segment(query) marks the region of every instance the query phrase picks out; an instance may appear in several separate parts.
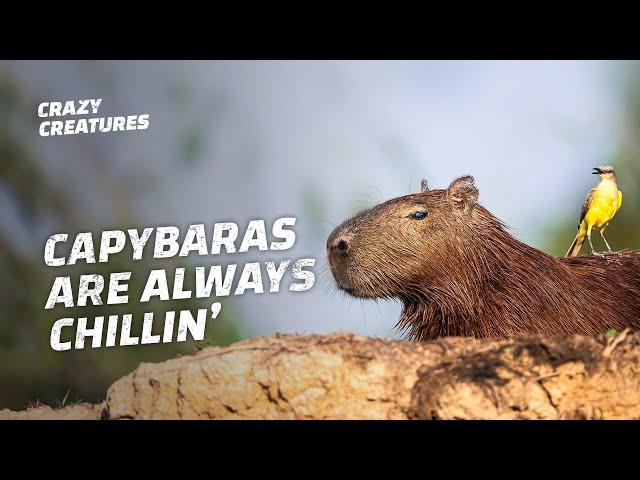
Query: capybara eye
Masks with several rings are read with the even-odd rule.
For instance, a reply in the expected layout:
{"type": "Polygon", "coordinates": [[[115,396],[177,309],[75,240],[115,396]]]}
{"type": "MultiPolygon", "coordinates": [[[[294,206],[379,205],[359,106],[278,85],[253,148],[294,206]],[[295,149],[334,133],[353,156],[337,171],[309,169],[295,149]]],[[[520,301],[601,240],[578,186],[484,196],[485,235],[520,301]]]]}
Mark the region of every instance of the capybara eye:
{"type": "Polygon", "coordinates": [[[428,213],[427,212],[423,210],[419,210],[410,214],[410,217],[415,220],[421,220],[427,217],[428,213]]]}

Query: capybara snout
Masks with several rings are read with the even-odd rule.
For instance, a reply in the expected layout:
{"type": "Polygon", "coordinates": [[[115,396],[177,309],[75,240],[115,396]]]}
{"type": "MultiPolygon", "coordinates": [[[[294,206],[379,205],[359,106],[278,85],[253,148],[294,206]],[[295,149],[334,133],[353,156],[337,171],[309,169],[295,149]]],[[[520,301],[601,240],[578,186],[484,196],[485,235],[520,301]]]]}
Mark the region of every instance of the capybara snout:
{"type": "Polygon", "coordinates": [[[351,294],[358,296],[358,292],[353,290],[353,284],[352,275],[350,275],[349,270],[353,263],[353,259],[350,257],[352,253],[352,243],[354,236],[353,225],[356,219],[352,219],[344,223],[333,231],[329,237],[327,243],[327,257],[332,274],[339,288],[346,291],[351,294]]]}

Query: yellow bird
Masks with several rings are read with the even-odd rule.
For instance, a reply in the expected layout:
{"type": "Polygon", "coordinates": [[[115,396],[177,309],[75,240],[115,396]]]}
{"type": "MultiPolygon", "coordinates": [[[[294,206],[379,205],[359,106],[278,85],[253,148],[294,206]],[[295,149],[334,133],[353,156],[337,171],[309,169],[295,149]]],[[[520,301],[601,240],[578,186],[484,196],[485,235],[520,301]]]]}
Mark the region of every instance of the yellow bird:
{"type": "Polygon", "coordinates": [[[611,252],[611,248],[604,236],[603,232],[622,204],[622,192],[618,190],[616,176],[613,166],[604,165],[599,167],[594,168],[592,173],[600,176],[601,181],[597,186],[591,189],[582,206],[580,220],[576,236],[566,255],[569,257],[578,255],[586,236],[591,248],[591,254],[600,256],[603,253],[597,253],[594,249],[591,239],[591,232],[594,227],[598,229],[601,236],[604,241],[609,252],[611,252]]]}

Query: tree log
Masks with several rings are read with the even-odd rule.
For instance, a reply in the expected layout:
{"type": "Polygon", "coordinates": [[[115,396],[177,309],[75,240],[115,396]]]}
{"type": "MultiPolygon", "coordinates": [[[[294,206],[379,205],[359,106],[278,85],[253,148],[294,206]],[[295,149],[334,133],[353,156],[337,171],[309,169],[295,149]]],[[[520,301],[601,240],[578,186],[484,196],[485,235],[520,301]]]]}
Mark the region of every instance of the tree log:
{"type": "Polygon", "coordinates": [[[22,412],[0,411],[1,418],[191,419],[501,419],[640,418],[640,337],[624,332],[616,337],[564,336],[560,337],[529,337],[516,340],[478,340],[467,338],[448,338],[422,343],[362,337],[350,334],[298,336],[280,335],[250,339],[222,348],[206,348],[191,356],[183,356],[157,364],[145,363],[109,387],[102,405],[79,404],[56,410],[40,406],[22,412]]]}

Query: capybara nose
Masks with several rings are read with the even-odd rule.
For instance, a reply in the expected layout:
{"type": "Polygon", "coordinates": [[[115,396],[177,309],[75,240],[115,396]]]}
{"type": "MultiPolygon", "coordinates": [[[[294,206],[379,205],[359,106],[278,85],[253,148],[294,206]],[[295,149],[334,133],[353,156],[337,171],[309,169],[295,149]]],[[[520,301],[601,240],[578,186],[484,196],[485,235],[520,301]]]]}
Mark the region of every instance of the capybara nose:
{"type": "Polygon", "coordinates": [[[339,236],[331,241],[329,247],[332,252],[339,255],[346,255],[349,251],[349,241],[347,237],[339,236]]]}
{"type": "Polygon", "coordinates": [[[343,255],[347,254],[349,249],[349,244],[347,240],[340,238],[342,239],[339,239],[336,245],[336,248],[337,252],[343,255]]]}

